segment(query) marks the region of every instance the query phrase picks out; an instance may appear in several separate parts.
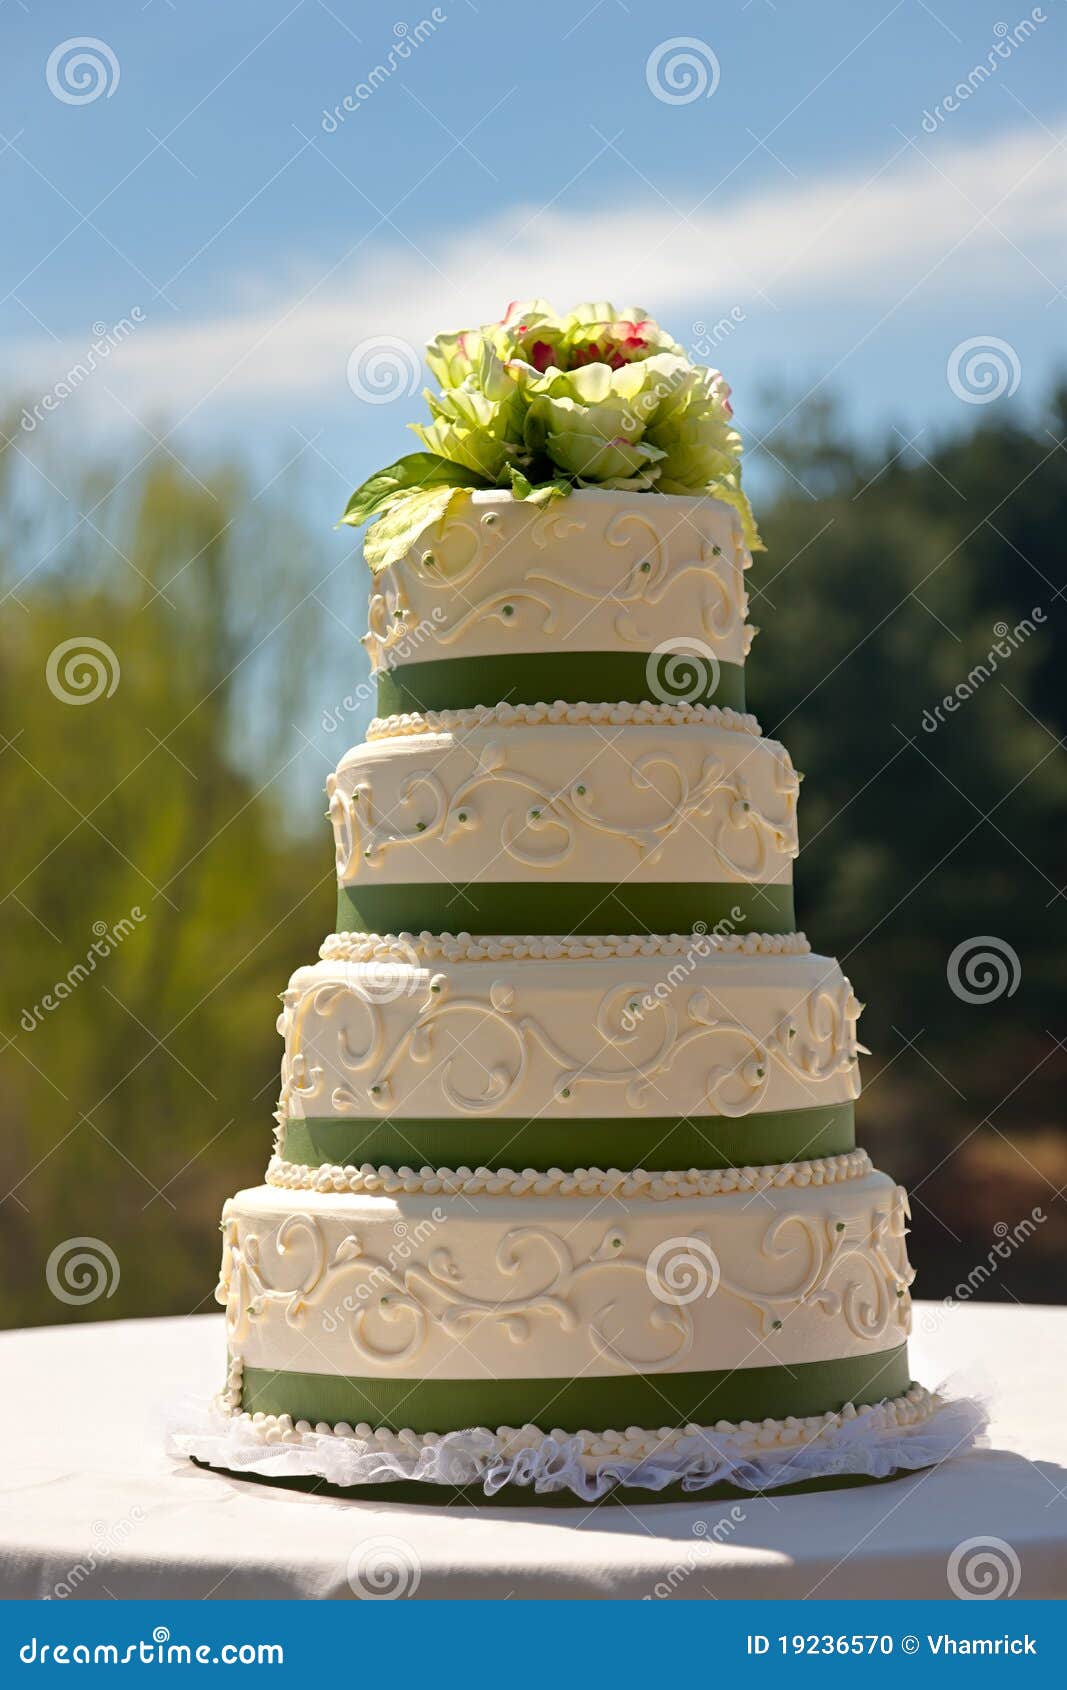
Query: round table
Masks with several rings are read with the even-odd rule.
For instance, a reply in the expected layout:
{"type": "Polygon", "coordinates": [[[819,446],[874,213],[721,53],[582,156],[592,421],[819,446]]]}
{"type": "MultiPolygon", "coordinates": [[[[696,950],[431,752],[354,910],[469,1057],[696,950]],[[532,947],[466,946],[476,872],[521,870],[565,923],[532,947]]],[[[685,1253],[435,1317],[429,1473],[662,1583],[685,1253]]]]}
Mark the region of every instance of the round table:
{"type": "Polygon", "coordinates": [[[1063,1359],[1067,1353],[1067,1308],[917,1304],[912,1350],[915,1377],[985,1396],[992,1408],[990,1447],[887,1484],[830,1493],[721,1503],[521,1509],[401,1506],[388,1502],[336,1500],[229,1478],[166,1455],[166,1414],[183,1395],[216,1390],[224,1366],[221,1316],[85,1324],[1,1333],[0,1595],[5,1597],[352,1598],[350,1574],[370,1553],[398,1559],[417,1598],[948,1598],[947,1558],[965,1539],[995,1537],[1008,1545],[1019,1564],[1018,1597],[1067,1597],[1067,1420],[1063,1413],[1063,1359]]]}

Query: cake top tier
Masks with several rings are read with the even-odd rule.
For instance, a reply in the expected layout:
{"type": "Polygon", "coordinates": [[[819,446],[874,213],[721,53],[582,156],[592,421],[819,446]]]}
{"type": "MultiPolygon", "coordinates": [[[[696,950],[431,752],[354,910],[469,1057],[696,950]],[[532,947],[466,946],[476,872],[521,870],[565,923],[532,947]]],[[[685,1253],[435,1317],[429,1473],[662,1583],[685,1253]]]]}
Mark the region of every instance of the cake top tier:
{"type": "Polygon", "coordinates": [[[581,490],[539,508],[503,492],[478,491],[419,535],[403,557],[374,576],[365,644],[378,679],[380,714],[551,698],[653,700],[744,708],[742,667],[753,638],[743,574],[750,561],[736,510],[712,498],[646,497],[624,492],[581,490]]]}
{"type": "Polygon", "coordinates": [[[499,321],[434,340],[426,357],[440,390],[425,393],[432,421],[412,426],[423,447],[373,475],[353,494],[343,520],[355,527],[371,521],[363,551],[374,578],[368,639],[375,668],[395,677],[379,689],[379,713],[467,707],[548,697],[702,702],[743,709],[742,666],[750,641],[742,574],[759,539],[740,482],[741,438],[733,424],[729,388],[719,372],[699,364],[642,310],[595,301],[560,317],[542,299],[514,303],[499,321]],[[678,652],[696,654],[706,673],[679,675],[678,652]],[[543,660],[548,655],[561,672],[548,677],[543,660]]]}

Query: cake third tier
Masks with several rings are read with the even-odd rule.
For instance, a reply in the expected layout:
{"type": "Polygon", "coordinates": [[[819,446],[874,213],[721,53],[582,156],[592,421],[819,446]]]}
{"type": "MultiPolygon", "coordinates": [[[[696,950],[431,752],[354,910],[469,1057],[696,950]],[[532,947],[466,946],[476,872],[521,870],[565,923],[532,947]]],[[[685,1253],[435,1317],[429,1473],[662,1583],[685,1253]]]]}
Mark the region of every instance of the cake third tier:
{"type": "Polygon", "coordinates": [[[277,1148],[287,1184],[313,1185],[312,1170],[366,1163],[390,1167],[714,1169],[743,1164],[789,1163],[849,1152],[853,1147],[853,1101],[859,1092],[857,1018],[860,1007],[835,960],[811,954],[803,935],[691,935],[593,939],[334,936],[323,945],[323,961],[297,971],[284,995],[279,1027],[285,1039],[277,1148]]]}

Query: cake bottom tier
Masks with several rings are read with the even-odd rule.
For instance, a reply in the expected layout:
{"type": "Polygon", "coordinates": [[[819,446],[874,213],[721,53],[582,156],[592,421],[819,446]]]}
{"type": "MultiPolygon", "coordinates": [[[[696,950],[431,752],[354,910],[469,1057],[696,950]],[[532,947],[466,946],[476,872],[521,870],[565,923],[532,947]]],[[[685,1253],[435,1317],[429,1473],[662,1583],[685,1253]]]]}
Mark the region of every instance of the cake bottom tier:
{"type": "Polygon", "coordinates": [[[904,1348],[910,1317],[906,1195],[885,1175],[871,1170],[828,1184],[802,1183],[803,1165],[781,1171],[785,1183],[697,1196],[536,1195],[401,1192],[391,1195],[260,1187],[240,1193],[226,1205],[220,1299],[227,1308],[230,1353],[242,1361],[259,1409],[315,1420],[352,1419],[417,1431],[447,1431],[474,1424],[541,1423],[556,1401],[573,1423],[679,1423],[724,1415],[749,1418],[812,1412],[899,1394],[908,1384],[904,1348]]]}
{"type": "Polygon", "coordinates": [[[221,1402],[176,1441],[183,1454],[242,1475],[358,1495],[387,1484],[396,1500],[599,1500],[609,1495],[719,1495],[871,1480],[929,1465],[973,1441],[979,1418],[972,1405],[944,1403],[910,1379],[906,1345],[910,1306],[905,1193],[857,1154],[841,1176],[817,1184],[813,1164],[770,1171],[756,1186],[695,1196],[562,1195],[405,1191],[390,1195],[261,1187],[240,1193],[226,1205],[220,1300],[226,1303],[230,1366],[221,1402]]]}

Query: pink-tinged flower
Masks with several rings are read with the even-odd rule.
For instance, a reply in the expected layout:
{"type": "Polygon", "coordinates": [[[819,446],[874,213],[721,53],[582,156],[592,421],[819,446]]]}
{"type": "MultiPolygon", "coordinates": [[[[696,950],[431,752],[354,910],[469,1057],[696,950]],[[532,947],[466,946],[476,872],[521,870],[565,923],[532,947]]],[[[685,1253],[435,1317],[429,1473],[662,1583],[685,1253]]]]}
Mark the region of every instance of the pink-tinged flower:
{"type": "MultiPolygon", "coordinates": [[[[544,501],[585,485],[670,494],[712,495],[737,508],[750,547],[760,543],[740,482],[741,439],[732,421],[729,386],[719,371],[697,365],[643,308],[590,301],[561,318],[545,299],[512,300],[500,320],[433,340],[426,356],[441,391],[426,394],[433,420],[414,429],[425,449],[367,483],[349,507],[362,519],[410,499],[448,496],[469,486],[510,487],[518,498],[544,501]]],[[[404,542],[404,531],[385,530],[379,562],[404,542]]]]}

